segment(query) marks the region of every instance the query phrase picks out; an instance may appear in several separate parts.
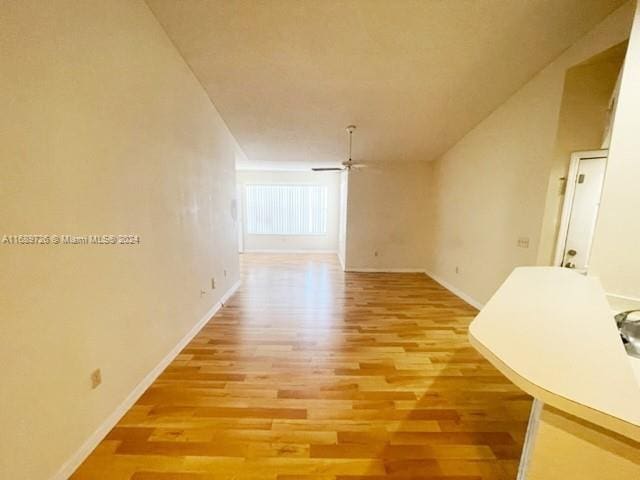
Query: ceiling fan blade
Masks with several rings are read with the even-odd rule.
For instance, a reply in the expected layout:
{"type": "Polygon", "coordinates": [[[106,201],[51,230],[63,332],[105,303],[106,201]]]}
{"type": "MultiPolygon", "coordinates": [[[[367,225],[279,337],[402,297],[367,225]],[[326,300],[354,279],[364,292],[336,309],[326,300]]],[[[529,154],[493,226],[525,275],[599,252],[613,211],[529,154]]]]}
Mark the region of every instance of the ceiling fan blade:
{"type": "Polygon", "coordinates": [[[344,170],[342,168],[332,167],[317,167],[310,169],[313,171],[340,171],[344,170]]]}

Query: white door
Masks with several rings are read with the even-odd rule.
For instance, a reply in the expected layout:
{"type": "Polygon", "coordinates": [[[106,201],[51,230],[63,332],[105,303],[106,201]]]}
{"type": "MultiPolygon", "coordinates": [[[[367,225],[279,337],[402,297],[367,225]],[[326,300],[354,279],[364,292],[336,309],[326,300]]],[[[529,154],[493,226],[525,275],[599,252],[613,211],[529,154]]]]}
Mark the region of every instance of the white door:
{"type": "Polygon", "coordinates": [[[573,154],[568,178],[556,259],[558,264],[568,268],[574,268],[579,271],[586,272],[588,267],[591,246],[599,208],[607,160],[607,151],[578,152],[573,154]]]}

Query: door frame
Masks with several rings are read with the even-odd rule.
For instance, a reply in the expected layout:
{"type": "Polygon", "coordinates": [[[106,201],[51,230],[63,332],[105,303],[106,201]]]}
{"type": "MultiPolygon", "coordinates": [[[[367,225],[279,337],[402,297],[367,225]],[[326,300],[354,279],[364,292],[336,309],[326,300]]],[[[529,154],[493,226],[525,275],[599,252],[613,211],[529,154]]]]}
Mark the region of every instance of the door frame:
{"type": "MultiPolygon", "coordinates": [[[[600,149],[598,150],[580,151],[572,152],[567,176],[565,184],[565,192],[559,229],[557,238],[553,266],[561,266],[564,258],[564,254],[575,193],[580,160],[605,158],[605,162],[608,161],[609,149],[600,149]]],[[[606,163],[605,165],[605,176],[606,174],[606,163]]]]}

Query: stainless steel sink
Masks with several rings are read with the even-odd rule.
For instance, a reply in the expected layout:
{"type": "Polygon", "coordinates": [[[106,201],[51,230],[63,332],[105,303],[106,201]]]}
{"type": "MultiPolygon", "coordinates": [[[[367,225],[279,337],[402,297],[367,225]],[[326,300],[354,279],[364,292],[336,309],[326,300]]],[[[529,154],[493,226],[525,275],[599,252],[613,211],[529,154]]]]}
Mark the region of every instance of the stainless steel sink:
{"type": "Polygon", "coordinates": [[[616,323],[626,350],[628,354],[638,358],[640,358],[640,310],[629,310],[617,314],[615,317],[616,323]]]}

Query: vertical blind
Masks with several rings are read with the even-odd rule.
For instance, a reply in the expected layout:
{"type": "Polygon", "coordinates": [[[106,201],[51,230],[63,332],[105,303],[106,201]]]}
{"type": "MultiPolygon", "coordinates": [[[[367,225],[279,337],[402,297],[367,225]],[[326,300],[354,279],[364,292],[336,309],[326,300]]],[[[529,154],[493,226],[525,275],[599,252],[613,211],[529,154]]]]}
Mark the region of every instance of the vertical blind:
{"type": "Polygon", "coordinates": [[[326,234],[327,224],[327,187],[320,185],[284,185],[273,184],[269,185],[246,185],[246,222],[247,234],[302,235],[317,235],[326,234]]]}

